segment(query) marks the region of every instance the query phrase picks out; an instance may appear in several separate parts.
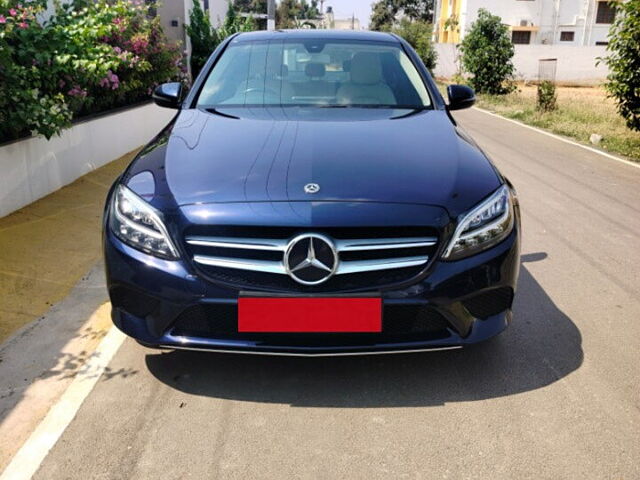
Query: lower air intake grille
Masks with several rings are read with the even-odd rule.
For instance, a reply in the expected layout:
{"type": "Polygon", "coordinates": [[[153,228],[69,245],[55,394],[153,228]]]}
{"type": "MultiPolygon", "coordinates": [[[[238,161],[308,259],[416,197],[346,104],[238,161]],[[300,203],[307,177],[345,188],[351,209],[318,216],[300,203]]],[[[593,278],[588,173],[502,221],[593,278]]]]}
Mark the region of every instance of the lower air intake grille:
{"type": "Polygon", "coordinates": [[[135,291],[125,287],[117,286],[111,289],[109,293],[112,304],[114,308],[118,308],[126,312],[139,318],[143,318],[153,313],[160,306],[160,301],[141,292],[135,291]]]}
{"type": "Polygon", "coordinates": [[[513,295],[513,290],[509,287],[502,287],[481,293],[467,300],[463,301],[465,307],[475,318],[486,318],[504,311],[512,307],[513,295]]]}
{"type": "Polygon", "coordinates": [[[329,345],[394,342],[411,341],[423,339],[445,338],[449,336],[449,323],[438,311],[430,307],[419,305],[385,305],[383,316],[383,331],[379,333],[338,333],[326,334],[322,333],[300,334],[269,333],[265,334],[237,333],[237,304],[206,304],[189,307],[178,316],[171,330],[171,335],[187,337],[267,341],[272,344],[280,344],[329,345]]]}

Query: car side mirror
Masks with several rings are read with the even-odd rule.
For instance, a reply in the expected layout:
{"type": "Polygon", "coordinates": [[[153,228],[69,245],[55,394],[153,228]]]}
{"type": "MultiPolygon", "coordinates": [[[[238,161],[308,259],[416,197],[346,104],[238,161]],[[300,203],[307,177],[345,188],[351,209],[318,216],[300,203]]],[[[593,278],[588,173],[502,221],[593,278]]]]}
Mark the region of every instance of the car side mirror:
{"type": "Polygon", "coordinates": [[[162,107],[176,109],[180,107],[181,102],[182,84],[179,82],[172,82],[170,83],[165,83],[158,86],[154,91],[152,97],[153,100],[157,105],[162,107]]]}
{"type": "Polygon", "coordinates": [[[467,86],[463,85],[449,85],[447,88],[447,92],[449,100],[448,110],[457,110],[469,108],[476,102],[476,98],[474,90],[467,86]]]}

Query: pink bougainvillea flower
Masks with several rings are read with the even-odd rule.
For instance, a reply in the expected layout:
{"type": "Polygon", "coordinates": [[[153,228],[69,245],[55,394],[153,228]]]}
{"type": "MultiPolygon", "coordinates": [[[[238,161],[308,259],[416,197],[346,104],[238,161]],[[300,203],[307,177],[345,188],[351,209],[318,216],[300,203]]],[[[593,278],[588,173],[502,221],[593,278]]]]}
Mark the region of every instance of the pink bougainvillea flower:
{"type": "Polygon", "coordinates": [[[25,22],[20,22],[19,24],[18,22],[18,27],[22,29],[26,29],[28,26],[29,25],[25,22]]]}
{"type": "Polygon", "coordinates": [[[83,98],[87,96],[87,91],[83,89],[79,86],[75,85],[72,89],[68,91],[68,95],[76,97],[81,97],[83,98]]]}
{"type": "Polygon", "coordinates": [[[5,17],[2,15],[0,15],[0,24],[5,24],[6,22],[6,17],[5,17]]]}
{"type": "Polygon", "coordinates": [[[15,17],[17,15],[17,11],[15,9],[11,8],[8,12],[10,16],[15,17]]]}

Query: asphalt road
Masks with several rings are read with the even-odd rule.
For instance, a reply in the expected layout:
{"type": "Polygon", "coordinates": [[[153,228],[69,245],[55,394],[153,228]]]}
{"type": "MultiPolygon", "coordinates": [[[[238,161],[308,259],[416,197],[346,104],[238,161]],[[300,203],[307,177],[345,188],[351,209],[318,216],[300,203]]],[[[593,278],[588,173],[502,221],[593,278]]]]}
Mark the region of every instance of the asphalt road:
{"type": "Polygon", "coordinates": [[[128,339],[36,474],[37,479],[214,478],[372,478],[639,479],[640,470],[640,170],[474,110],[455,115],[517,187],[523,209],[523,262],[512,327],[497,339],[481,346],[459,351],[375,357],[301,359],[151,351],[128,339]]]}

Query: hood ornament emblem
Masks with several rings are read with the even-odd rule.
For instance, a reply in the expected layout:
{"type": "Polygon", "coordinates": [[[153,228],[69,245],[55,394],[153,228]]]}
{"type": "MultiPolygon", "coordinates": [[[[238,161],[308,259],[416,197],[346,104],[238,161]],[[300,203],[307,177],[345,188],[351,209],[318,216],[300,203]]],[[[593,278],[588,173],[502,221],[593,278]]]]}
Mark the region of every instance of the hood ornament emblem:
{"type": "Polygon", "coordinates": [[[314,194],[318,192],[319,192],[320,188],[319,184],[315,183],[309,183],[304,186],[304,192],[308,194],[314,194]]]}

